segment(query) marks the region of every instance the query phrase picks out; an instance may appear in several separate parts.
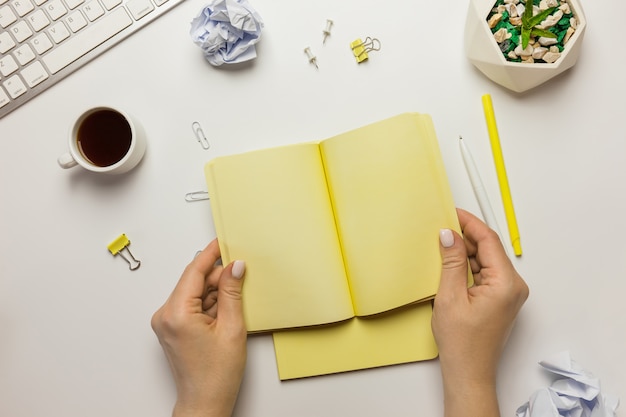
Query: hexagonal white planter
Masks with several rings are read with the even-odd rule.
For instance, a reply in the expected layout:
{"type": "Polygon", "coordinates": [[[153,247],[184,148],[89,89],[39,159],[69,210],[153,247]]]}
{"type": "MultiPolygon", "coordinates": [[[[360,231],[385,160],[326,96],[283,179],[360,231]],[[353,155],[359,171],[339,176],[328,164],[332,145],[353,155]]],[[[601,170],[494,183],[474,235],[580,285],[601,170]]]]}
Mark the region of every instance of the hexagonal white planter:
{"type": "Polygon", "coordinates": [[[496,83],[516,92],[523,92],[533,88],[545,82],[572,67],[576,62],[579,56],[586,27],[586,21],[584,13],[578,0],[568,0],[573,13],[578,21],[578,25],[574,33],[567,43],[559,59],[554,63],[527,63],[509,62],[503,55],[487,23],[487,18],[496,0],[470,0],[466,23],[464,44],[465,52],[468,58],[483,74],[496,83]]]}

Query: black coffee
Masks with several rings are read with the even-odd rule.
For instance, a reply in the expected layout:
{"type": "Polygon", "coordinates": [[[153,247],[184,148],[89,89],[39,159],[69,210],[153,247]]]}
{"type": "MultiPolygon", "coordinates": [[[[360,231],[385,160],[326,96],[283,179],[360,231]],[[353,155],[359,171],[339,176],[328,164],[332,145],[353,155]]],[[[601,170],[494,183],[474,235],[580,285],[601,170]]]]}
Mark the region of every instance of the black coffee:
{"type": "Polygon", "coordinates": [[[130,148],[132,136],[131,128],[128,122],[124,116],[117,112],[112,110],[99,110],[92,113],[85,118],[78,129],[77,138],[78,147],[83,156],[93,164],[100,167],[104,167],[112,165],[120,161],[127,153],[130,148]]]}

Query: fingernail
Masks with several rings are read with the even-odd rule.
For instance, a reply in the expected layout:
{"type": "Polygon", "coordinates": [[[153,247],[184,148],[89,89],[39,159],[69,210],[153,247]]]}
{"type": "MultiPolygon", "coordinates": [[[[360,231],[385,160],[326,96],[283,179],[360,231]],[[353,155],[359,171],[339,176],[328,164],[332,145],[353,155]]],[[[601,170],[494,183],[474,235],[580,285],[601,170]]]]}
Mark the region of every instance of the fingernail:
{"type": "Polygon", "coordinates": [[[448,248],[454,245],[454,236],[451,230],[449,229],[441,229],[440,232],[440,241],[443,247],[448,248]]]}
{"type": "Polygon", "coordinates": [[[235,260],[233,264],[232,270],[232,274],[234,278],[240,279],[242,278],[245,271],[245,262],[241,260],[235,260]]]}

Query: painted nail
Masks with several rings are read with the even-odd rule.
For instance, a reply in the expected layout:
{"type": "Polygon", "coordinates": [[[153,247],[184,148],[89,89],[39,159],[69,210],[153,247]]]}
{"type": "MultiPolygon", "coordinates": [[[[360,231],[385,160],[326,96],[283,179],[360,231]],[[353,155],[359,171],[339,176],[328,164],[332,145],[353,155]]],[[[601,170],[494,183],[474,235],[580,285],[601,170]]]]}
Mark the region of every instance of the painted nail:
{"type": "Polygon", "coordinates": [[[443,247],[448,248],[454,245],[454,236],[451,230],[449,229],[441,229],[440,232],[440,241],[443,247]]]}
{"type": "Polygon", "coordinates": [[[245,271],[245,262],[240,260],[236,260],[233,264],[232,270],[232,274],[234,278],[240,279],[242,278],[245,271]]]}

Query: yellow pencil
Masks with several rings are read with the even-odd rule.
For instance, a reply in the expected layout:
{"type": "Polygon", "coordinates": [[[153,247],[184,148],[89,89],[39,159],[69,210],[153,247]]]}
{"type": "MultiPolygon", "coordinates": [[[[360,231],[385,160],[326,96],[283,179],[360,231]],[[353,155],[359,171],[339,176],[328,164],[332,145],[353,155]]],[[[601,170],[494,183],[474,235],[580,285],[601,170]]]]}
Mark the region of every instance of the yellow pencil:
{"type": "Polygon", "coordinates": [[[491,97],[488,93],[482,96],[482,101],[489,135],[496,172],[500,188],[502,200],[510,237],[514,252],[516,256],[522,256],[521,242],[514,209],[501,147],[491,97]]]}

